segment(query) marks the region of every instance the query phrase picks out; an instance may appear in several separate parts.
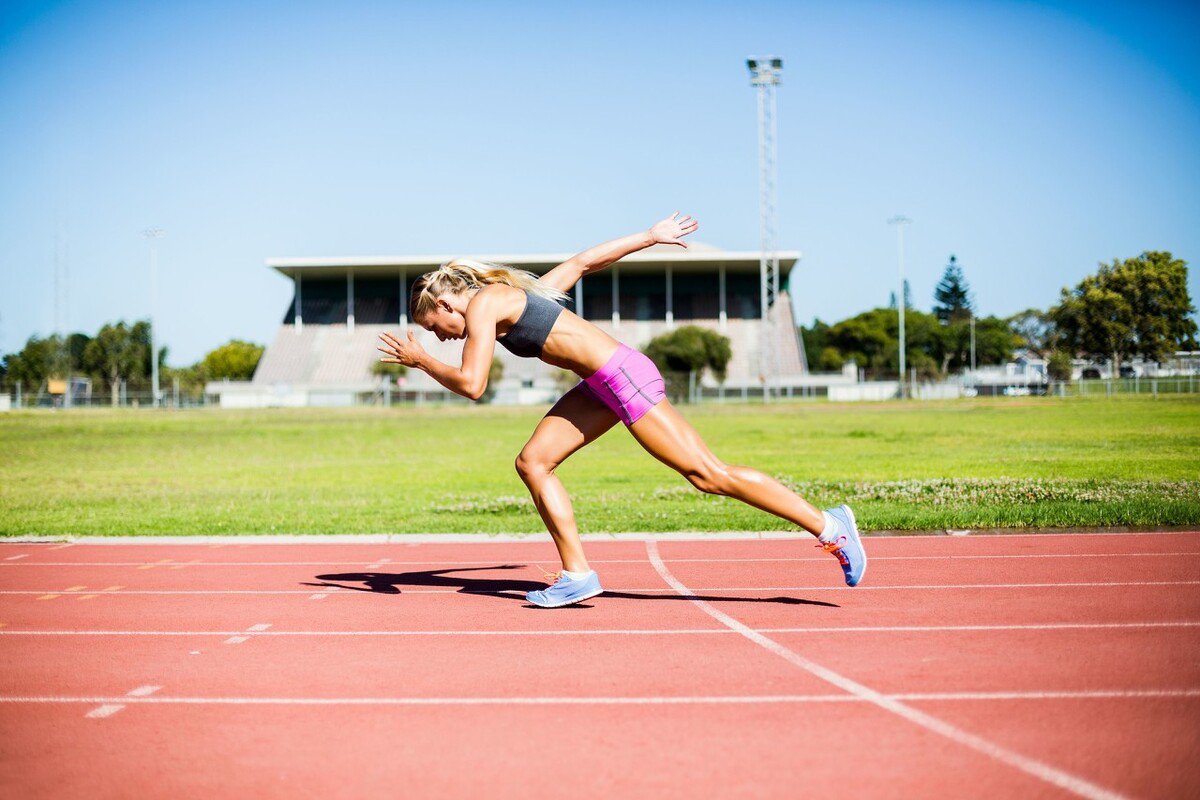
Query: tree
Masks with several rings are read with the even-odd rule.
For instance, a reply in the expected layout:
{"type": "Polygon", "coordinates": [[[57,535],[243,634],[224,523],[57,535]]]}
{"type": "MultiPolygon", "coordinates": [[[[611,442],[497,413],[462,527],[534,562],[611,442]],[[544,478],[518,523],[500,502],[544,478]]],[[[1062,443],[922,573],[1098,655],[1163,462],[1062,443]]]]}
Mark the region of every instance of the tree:
{"type": "Polygon", "coordinates": [[[207,380],[251,380],[265,348],[262,346],[240,340],[234,339],[208,353],[201,362],[201,371],[207,380]]]}
{"type": "Polygon", "coordinates": [[[969,318],[974,313],[968,285],[955,256],[951,255],[943,276],[935,289],[934,296],[936,302],[933,310],[938,319],[943,325],[969,318]]]}
{"type": "Polygon", "coordinates": [[[1050,353],[1047,363],[1047,373],[1052,380],[1063,382],[1069,382],[1072,375],[1072,360],[1069,354],[1061,350],[1057,350],[1050,353]]]}
{"type": "MultiPolygon", "coordinates": [[[[906,278],[903,283],[905,309],[908,310],[913,308],[911,297],[911,291],[909,282],[906,278]]],[[[895,291],[892,291],[889,296],[889,308],[893,310],[897,310],[896,295],[895,291]]]]}
{"type": "Polygon", "coordinates": [[[115,324],[108,323],[104,325],[97,334],[87,345],[83,354],[84,365],[88,370],[108,383],[114,408],[119,402],[119,388],[122,380],[144,377],[149,367],[149,324],[141,320],[128,327],[123,320],[115,324]]]}
{"type": "MultiPolygon", "coordinates": [[[[821,364],[831,369],[852,358],[871,378],[896,377],[899,372],[898,316],[894,309],[877,308],[840,322],[830,328],[827,337],[828,346],[821,354],[821,364]]],[[[941,350],[940,332],[935,316],[910,309],[906,314],[906,365],[917,370],[920,376],[927,378],[936,376],[941,350]]]]}
{"type": "Polygon", "coordinates": [[[694,325],[687,325],[654,338],[642,351],[653,361],[663,374],[667,392],[674,400],[684,397],[689,373],[702,373],[705,368],[710,369],[719,383],[725,380],[728,363],[732,357],[730,340],[714,331],[694,325]]]}
{"type": "Polygon", "coordinates": [[[1007,323],[1019,341],[1019,346],[1044,359],[1054,347],[1056,332],[1054,321],[1049,313],[1034,308],[1030,308],[1008,317],[1007,323]]]}
{"type": "Polygon", "coordinates": [[[489,369],[488,382],[486,387],[478,402],[485,403],[490,403],[496,393],[498,384],[502,379],[504,370],[503,363],[500,358],[494,356],[491,365],[489,369]]]}
{"type": "Polygon", "coordinates": [[[1163,361],[1176,349],[1196,349],[1197,323],[1189,316],[1195,311],[1187,290],[1187,265],[1183,260],[1173,258],[1169,252],[1148,251],[1135,258],[1100,265],[1098,272],[1085,278],[1073,290],[1063,289],[1060,304],[1050,312],[1066,346],[1075,353],[1094,358],[1110,358],[1114,375],[1124,358],[1138,355],[1153,361],[1163,361]]]}
{"type": "MultiPolygon", "coordinates": [[[[828,369],[821,365],[822,360],[821,356],[827,348],[827,341],[829,326],[818,318],[814,318],[812,327],[797,326],[797,331],[804,346],[804,351],[809,361],[808,369],[828,369]]],[[[832,369],[836,369],[840,367],[840,361],[838,365],[832,369]]]]}

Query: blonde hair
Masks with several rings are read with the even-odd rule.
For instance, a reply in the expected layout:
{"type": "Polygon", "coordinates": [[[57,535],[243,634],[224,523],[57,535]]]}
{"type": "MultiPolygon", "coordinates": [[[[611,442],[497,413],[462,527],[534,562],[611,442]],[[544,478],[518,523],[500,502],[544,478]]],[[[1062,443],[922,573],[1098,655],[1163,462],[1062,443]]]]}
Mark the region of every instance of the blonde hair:
{"type": "Polygon", "coordinates": [[[410,294],[409,318],[415,322],[435,310],[437,298],[446,293],[455,294],[492,284],[500,283],[527,291],[553,301],[561,303],[569,297],[566,293],[540,282],[534,273],[501,265],[464,258],[459,258],[450,261],[435,271],[424,274],[413,283],[410,294]]]}

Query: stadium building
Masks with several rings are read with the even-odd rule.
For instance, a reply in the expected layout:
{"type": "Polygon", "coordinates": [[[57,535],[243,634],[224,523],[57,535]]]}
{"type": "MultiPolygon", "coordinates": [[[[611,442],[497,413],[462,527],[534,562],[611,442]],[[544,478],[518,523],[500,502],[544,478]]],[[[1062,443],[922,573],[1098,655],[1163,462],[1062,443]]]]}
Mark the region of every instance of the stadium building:
{"type": "MultiPolygon", "coordinates": [[[[394,257],[272,258],[265,263],[294,283],[293,299],[251,382],[209,385],[224,406],[313,405],[348,405],[382,398],[422,401],[457,397],[421,371],[411,370],[393,384],[372,371],[378,359],[377,334],[386,331],[407,335],[408,294],[413,280],[451,259],[446,256],[404,256],[394,257]]],[[[795,251],[779,252],[780,295],[770,313],[774,321],[777,373],[764,376],[759,353],[762,326],[759,251],[726,251],[693,242],[688,249],[659,244],[625,257],[617,264],[583,279],[573,288],[568,307],[624,343],[641,349],[654,337],[682,325],[700,325],[730,338],[733,352],[726,379],[720,387],[710,375],[703,376],[704,392],[761,396],[765,380],[788,396],[843,376],[809,376],[792,313],[787,280],[800,254],[795,251]]],[[[518,358],[499,346],[495,352],[503,364],[503,378],[495,387],[494,403],[551,403],[578,379],[535,359],[518,358]]],[[[471,256],[543,274],[573,254],[471,256]]],[[[461,363],[462,341],[440,342],[436,336],[412,324],[417,340],[437,359],[456,366],[461,363]]]]}

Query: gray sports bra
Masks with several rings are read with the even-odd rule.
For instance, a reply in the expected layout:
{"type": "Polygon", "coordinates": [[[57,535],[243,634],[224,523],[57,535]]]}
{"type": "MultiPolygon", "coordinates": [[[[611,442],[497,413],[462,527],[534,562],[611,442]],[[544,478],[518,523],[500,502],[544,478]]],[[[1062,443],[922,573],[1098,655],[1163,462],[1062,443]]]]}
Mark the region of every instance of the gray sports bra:
{"type": "Polygon", "coordinates": [[[497,342],[519,357],[540,357],[546,339],[558,317],[564,309],[560,304],[524,290],[527,298],[525,308],[517,321],[503,337],[497,337],[497,342]]]}

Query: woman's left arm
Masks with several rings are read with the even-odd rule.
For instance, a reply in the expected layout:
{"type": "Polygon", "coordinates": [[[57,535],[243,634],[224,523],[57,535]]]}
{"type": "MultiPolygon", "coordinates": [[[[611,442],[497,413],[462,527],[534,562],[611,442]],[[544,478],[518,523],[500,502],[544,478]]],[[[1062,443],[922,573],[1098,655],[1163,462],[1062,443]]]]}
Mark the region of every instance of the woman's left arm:
{"type": "Polygon", "coordinates": [[[386,346],[377,348],[387,356],[380,360],[386,363],[398,363],[424,371],[446,388],[469,399],[478,400],[485,391],[495,347],[496,319],[497,314],[493,297],[482,292],[468,306],[466,317],[466,339],[461,367],[457,368],[439,361],[423,348],[410,330],[406,341],[402,341],[386,333],[380,335],[386,346]]]}

